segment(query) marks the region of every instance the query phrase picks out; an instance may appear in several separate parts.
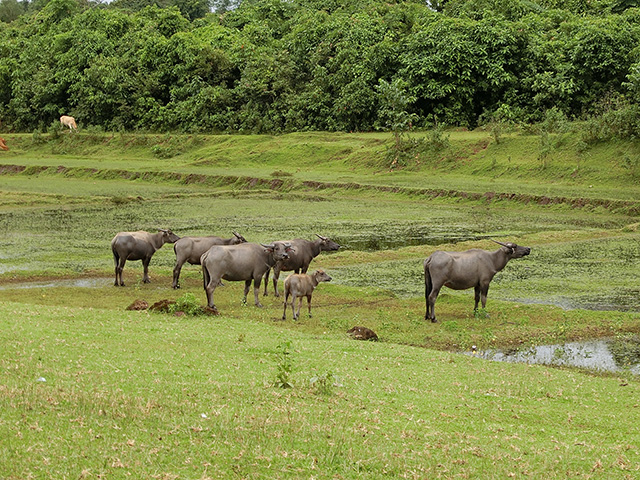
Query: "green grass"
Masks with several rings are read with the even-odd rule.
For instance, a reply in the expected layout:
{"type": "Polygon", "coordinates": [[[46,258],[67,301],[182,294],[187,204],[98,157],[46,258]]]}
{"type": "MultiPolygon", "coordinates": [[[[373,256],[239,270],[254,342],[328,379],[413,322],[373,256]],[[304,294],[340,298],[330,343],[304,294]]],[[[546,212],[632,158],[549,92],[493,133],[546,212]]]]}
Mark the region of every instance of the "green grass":
{"type": "Polygon", "coordinates": [[[395,171],[383,165],[390,134],[297,134],[278,136],[213,136],[77,134],[55,138],[2,134],[12,150],[0,153],[0,369],[0,478],[9,478],[490,478],[635,478],[640,467],[637,409],[638,379],[627,373],[596,375],[575,370],[492,363],[453,352],[477,348],[518,348],[565,341],[640,333],[640,231],[640,186],[621,158],[637,151],[636,143],[620,142],[578,149],[578,134],[568,135],[541,164],[537,136],[512,133],[493,143],[486,131],[451,131],[449,150],[420,155],[416,163],[395,171]],[[128,262],[124,271],[127,288],[114,288],[110,242],[117,231],[170,227],[181,236],[242,233],[250,242],[327,235],[342,244],[340,252],[318,256],[310,268],[324,268],[334,279],[314,292],[312,319],[303,311],[299,322],[282,322],[282,298],[262,297],[263,309],[241,305],[243,283],[230,282],[215,291],[220,316],[181,317],[124,310],[137,298],[152,303],[189,294],[205,304],[200,267],[184,265],[180,291],[170,289],[174,255],[169,244],[155,254],[150,267],[151,285],[141,284],[141,262],[128,262]],[[532,246],[532,255],[512,262],[493,280],[486,315],[473,316],[473,292],[443,290],[436,305],[439,323],[424,322],[422,261],[436,249],[494,248],[491,238],[532,246]],[[278,346],[291,341],[292,389],[274,388],[279,365],[278,346]],[[357,324],[374,329],[382,341],[375,343],[351,341],[344,332],[357,324]]]}
{"type": "Polygon", "coordinates": [[[0,392],[3,406],[0,424],[3,478],[192,478],[404,478],[503,478],[507,477],[590,478],[634,478],[639,467],[638,383],[540,367],[493,363],[454,354],[385,343],[356,342],[336,333],[306,334],[259,322],[226,317],[183,317],[63,307],[40,307],[2,302],[0,322],[3,382],[0,392]],[[278,364],[278,344],[291,341],[292,390],[274,388],[278,364]],[[322,394],[310,382],[315,376],[330,374],[341,383],[322,394]]]}

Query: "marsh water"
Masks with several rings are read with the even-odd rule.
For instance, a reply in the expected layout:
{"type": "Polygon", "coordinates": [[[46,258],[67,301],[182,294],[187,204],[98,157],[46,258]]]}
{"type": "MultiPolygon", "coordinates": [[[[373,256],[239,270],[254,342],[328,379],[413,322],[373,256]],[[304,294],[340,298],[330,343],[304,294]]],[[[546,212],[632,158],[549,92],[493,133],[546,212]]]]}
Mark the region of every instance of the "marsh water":
{"type": "Polygon", "coordinates": [[[640,336],[635,336],[618,338],[609,338],[552,345],[546,345],[514,350],[490,350],[466,352],[466,354],[489,360],[505,362],[577,367],[600,372],[629,372],[636,375],[640,375],[640,336]]]}

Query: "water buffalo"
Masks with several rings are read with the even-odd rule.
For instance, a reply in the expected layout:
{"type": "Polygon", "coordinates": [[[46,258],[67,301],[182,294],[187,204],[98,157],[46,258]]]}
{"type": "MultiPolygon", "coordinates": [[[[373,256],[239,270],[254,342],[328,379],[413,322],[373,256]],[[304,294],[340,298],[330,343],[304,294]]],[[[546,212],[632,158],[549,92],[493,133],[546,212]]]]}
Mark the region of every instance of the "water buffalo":
{"type": "Polygon", "coordinates": [[[214,245],[234,245],[247,242],[245,238],[237,232],[232,232],[234,236],[227,239],[215,236],[199,237],[181,237],[174,245],[174,251],[176,255],[176,263],[173,272],[173,288],[176,289],[180,288],[179,282],[179,278],[182,266],[186,262],[193,265],[200,265],[201,256],[214,245]]]}
{"type": "Polygon", "coordinates": [[[155,252],[159,249],[166,243],[174,243],[180,238],[170,230],[161,229],[158,233],[152,234],[144,231],[128,232],[121,232],[116,235],[111,242],[111,246],[115,264],[115,286],[124,286],[122,275],[123,268],[127,260],[142,260],[144,269],[143,280],[144,283],[149,283],[148,268],[151,259],[155,252]]]}
{"type": "Polygon", "coordinates": [[[64,115],[60,117],[60,122],[63,127],[67,127],[71,130],[77,130],[77,126],[74,117],[64,115]]]}
{"type": "Polygon", "coordinates": [[[495,251],[489,251],[478,249],[473,249],[461,252],[454,252],[436,251],[424,261],[425,291],[426,307],[425,320],[429,319],[433,322],[437,321],[435,316],[434,305],[440,290],[443,285],[455,290],[475,288],[475,306],[473,310],[477,310],[479,302],[483,302],[481,307],[485,309],[489,285],[495,274],[502,270],[510,259],[519,258],[530,254],[531,249],[511,243],[503,243],[495,241],[502,247],[495,251]]]}
{"type": "Polygon", "coordinates": [[[322,270],[316,270],[312,275],[302,274],[290,274],[285,281],[284,290],[285,295],[284,308],[282,319],[286,320],[287,301],[290,295],[292,296],[291,305],[294,320],[299,319],[300,310],[305,296],[307,300],[309,317],[311,317],[311,304],[312,294],[314,290],[320,282],[328,282],[332,280],[330,276],[322,270]],[[295,305],[297,297],[300,299],[296,313],[295,305]]]}
{"type": "MultiPolygon", "coordinates": [[[[286,241],[291,244],[294,250],[289,256],[289,258],[277,262],[273,268],[273,279],[274,293],[276,297],[280,296],[278,289],[278,280],[281,271],[295,271],[295,273],[306,273],[309,267],[310,262],[323,251],[337,251],[341,246],[329,238],[316,234],[317,240],[298,239],[286,241]]],[[[264,295],[268,296],[268,281],[270,269],[266,271],[265,278],[265,286],[264,295]]]]}
{"type": "Polygon", "coordinates": [[[233,281],[245,281],[245,285],[243,303],[245,303],[252,279],[254,283],[255,306],[262,307],[259,301],[259,290],[261,282],[266,270],[270,268],[279,260],[288,258],[292,249],[290,244],[283,242],[275,242],[269,245],[253,243],[243,243],[236,245],[215,245],[202,255],[201,260],[205,292],[207,297],[208,307],[215,310],[213,294],[222,279],[233,281]]]}

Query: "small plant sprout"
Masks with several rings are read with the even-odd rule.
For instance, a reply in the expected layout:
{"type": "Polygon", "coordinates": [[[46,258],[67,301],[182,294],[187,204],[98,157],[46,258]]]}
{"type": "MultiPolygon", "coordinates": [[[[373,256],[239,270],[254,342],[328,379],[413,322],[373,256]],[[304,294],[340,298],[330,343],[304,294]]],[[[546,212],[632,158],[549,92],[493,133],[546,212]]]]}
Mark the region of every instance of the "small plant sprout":
{"type": "Polygon", "coordinates": [[[291,379],[291,375],[293,367],[290,355],[291,353],[292,343],[289,339],[281,342],[276,348],[277,354],[277,370],[276,379],[274,383],[275,387],[286,389],[287,388],[293,388],[293,384],[291,379]]]}

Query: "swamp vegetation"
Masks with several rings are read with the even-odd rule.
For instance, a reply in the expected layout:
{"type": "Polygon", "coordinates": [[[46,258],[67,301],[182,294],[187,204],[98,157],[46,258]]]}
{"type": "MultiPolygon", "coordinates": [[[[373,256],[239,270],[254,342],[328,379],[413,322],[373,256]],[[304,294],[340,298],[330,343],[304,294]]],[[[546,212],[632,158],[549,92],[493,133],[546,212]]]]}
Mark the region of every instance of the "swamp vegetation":
{"type": "Polygon", "coordinates": [[[6,380],[0,388],[0,454],[7,478],[119,478],[129,474],[151,478],[334,478],[429,478],[478,477],[487,472],[497,477],[634,478],[640,468],[637,396],[640,383],[630,370],[600,375],[535,366],[499,364],[453,353],[479,349],[518,349],[605,337],[618,339],[616,355],[629,361],[640,333],[640,185],[631,161],[640,154],[634,141],[609,142],[578,150],[579,136],[567,133],[541,163],[539,137],[525,132],[503,133],[499,143],[485,130],[447,132],[449,145],[436,153],[426,148],[402,168],[390,169],[383,159],[390,140],[388,134],[293,134],[278,136],[201,136],[76,133],[49,135],[3,134],[12,150],[0,153],[0,333],[0,361],[6,380]],[[309,269],[322,268],[334,278],[314,292],[314,316],[281,322],[282,298],[262,297],[263,309],[241,305],[243,284],[229,281],[215,292],[221,316],[183,316],[124,311],[137,298],[152,303],[192,296],[205,305],[200,267],[184,265],[180,290],[170,289],[174,255],[170,244],[155,253],[150,268],[151,284],[142,284],[141,262],[128,262],[124,271],[127,288],[114,288],[110,242],[117,231],[170,228],[180,236],[240,233],[254,242],[326,235],[343,245],[339,252],[319,255],[309,269]],[[473,291],[442,291],[437,303],[439,323],[424,322],[422,261],[436,249],[497,248],[492,239],[531,246],[531,256],[512,261],[492,282],[486,311],[473,312],[473,291]],[[378,343],[351,341],[344,332],[357,324],[375,330],[378,343]],[[276,375],[280,384],[291,383],[292,390],[273,387],[276,375]]]}

